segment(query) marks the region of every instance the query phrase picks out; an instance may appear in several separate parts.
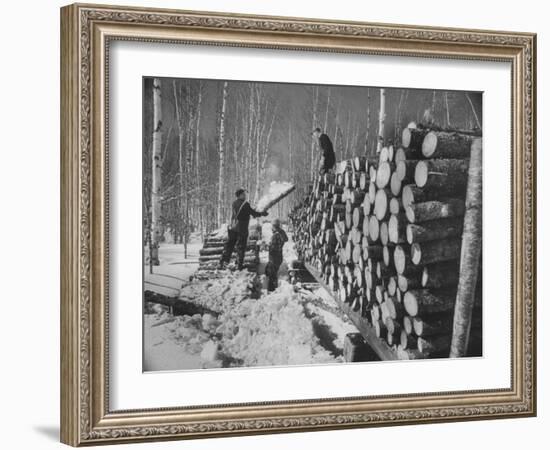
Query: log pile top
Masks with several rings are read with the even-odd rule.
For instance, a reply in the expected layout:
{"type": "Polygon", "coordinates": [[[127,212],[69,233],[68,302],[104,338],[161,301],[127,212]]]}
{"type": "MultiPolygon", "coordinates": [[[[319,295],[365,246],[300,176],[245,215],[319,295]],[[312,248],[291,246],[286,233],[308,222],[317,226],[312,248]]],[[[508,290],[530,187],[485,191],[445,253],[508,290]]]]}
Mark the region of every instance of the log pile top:
{"type": "MultiPolygon", "coordinates": [[[[470,152],[472,145],[480,139],[479,131],[419,129],[406,128],[402,134],[402,147],[384,147],[376,158],[356,157],[338,164],[337,172],[317,176],[309,193],[293,209],[290,215],[297,252],[312,274],[336,298],[369,343],[382,359],[410,359],[448,357],[453,329],[453,314],[457,294],[470,152]]],[[[481,290],[478,282],[468,355],[478,355],[481,351],[481,290]]]]}

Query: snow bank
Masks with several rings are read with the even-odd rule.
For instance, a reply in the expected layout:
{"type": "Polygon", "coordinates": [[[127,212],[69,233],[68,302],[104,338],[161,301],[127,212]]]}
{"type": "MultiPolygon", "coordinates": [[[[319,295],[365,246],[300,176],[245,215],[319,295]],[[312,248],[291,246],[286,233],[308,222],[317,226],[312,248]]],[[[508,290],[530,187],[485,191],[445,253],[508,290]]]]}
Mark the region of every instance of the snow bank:
{"type": "Polygon", "coordinates": [[[146,314],[144,322],[144,326],[146,334],[144,353],[144,371],[194,369],[212,367],[221,367],[223,363],[219,360],[217,350],[219,344],[212,339],[212,333],[216,331],[214,325],[205,327],[203,319],[201,315],[173,317],[173,320],[168,320],[161,314],[146,314]]]}
{"type": "Polygon", "coordinates": [[[305,316],[303,307],[300,303],[299,295],[295,293],[293,287],[286,282],[274,292],[264,296],[258,300],[246,300],[239,304],[235,309],[229,310],[219,318],[224,325],[224,339],[222,349],[245,366],[290,365],[335,362],[339,359],[323,348],[314,332],[311,321],[305,316]]]}
{"type": "Polygon", "coordinates": [[[180,298],[192,301],[219,314],[217,318],[210,314],[176,317],[170,320],[165,311],[152,310],[145,318],[145,370],[157,370],[247,366],[295,365],[342,362],[342,355],[333,353],[323,346],[316,333],[309,309],[304,305],[301,295],[295,291],[293,286],[285,282],[273,293],[265,294],[258,299],[249,297],[250,284],[256,282],[251,275],[244,271],[226,275],[222,278],[203,281],[197,280],[182,290],[180,298]]]}
{"type": "Polygon", "coordinates": [[[257,280],[255,274],[245,271],[228,272],[223,272],[223,277],[204,280],[198,279],[182,288],[180,292],[180,298],[194,303],[210,310],[220,312],[233,307],[251,295],[251,290],[256,287],[257,280]]]}

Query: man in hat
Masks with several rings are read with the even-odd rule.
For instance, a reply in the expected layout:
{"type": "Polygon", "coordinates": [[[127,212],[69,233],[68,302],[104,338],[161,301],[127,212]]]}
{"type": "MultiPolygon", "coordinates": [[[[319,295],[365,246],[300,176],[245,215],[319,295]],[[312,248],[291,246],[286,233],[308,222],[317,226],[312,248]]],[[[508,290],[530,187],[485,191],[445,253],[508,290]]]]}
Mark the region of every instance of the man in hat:
{"type": "Polygon", "coordinates": [[[334,151],[332,143],[330,139],[326,134],[322,132],[320,128],[315,128],[312,134],[313,137],[318,140],[318,144],[322,152],[321,157],[319,168],[319,173],[323,174],[328,172],[335,166],[336,160],[334,151]]]}
{"type": "Polygon", "coordinates": [[[275,290],[278,285],[278,272],[283,260],[283,254],[282,252],[284,244],[289,240],[285,232],[281,227],[281,223],[279,219],[275,219],[272,223],[272,235],[269,246],[269,260],[264,273],[268,276],[268,291],[270,292],[275,290]]]}
{"type": "Polygon", "coordinates": [[[218,268],[223,269],[230,259],[236,244],[237,250],[237,262],[238,270],[243,270],[244,258],[247,246],[248,232],[250,217],[268,216],[268,212],[258,212],[252,208],[246,198],[246,191],[243,189],[239,189],[235,192],[236,198],[232,205],[232,210],[231,221],[228,230],[228,239],[224,247],[224,250],[218,268]]]}

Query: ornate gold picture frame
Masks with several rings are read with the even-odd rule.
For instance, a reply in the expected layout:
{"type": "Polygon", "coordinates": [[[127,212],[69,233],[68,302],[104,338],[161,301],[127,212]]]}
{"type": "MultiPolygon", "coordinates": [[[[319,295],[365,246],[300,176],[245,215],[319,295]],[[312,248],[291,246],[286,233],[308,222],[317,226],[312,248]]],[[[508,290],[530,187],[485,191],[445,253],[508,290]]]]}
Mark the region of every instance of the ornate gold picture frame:
{"type": "Polygon", "coordinates": [[[375,426],[532,416],[536,414],[536,60],[536,38],[535,34],[305,19],[76,4],[61,8],[61,441],[73,446],[157,440],[305,431],[375,426]],[[110,44],[116,40],[145,42],[195,44],[271,49],[427,58],[506,62],[511,65],[511,150],[512,165],[511,246],[511,384],[509,388],[363,397],[297,400],[267,402],[260,398],[254,403],[129,410],[112,410],[109,400],[109,239],[108,69],[110,44]]]}

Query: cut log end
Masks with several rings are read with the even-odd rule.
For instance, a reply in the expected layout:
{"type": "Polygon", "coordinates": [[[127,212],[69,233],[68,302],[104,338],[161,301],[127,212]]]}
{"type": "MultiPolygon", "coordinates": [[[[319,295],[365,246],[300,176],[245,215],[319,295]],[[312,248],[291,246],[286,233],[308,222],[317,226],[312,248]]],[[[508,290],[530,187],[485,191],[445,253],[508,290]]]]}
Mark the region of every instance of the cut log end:
{"type": "Polygon", "coordinates": [[[414,294],[410,291],[409,291],[404,294],[404,296],[403,301],[405,309],[407,312],[411,317],[415,317],[418,313],[418,303],[416,298],[414,294]]]}
{"type": "Polygon", "coordinates": [[[386,191],[381,189],[376,192],[374,206],[374,214],[378,220],[384,220],[389,212],[389,206],[388,195],[386,191]]]}
{"type": "Polygon", "coordinates": [[[423,269],[422,274],[421,283],[423,287],[425,287],[428,281],[429,277],[429,270],[427,266],[426,265],[423,269]]]}
{"type": "Polygon", "coordinates": [[[418,243],[414,243],[411,247],[411,259],[413,263],[413,264],[418,265],[420,262],[422,258],[422,251],[420,246],[418,243]]]}
{"type": "Polygon", "coordinates": [[[368,230],[369,228],[369,235],[372,241],[375,242],[378,240],[379,236],[379,223],[378,219],[374,216],[370,216],[368,230]]]}
{"type": "Polygon", "coordinates": [[[415,182],[418,187],[422,187],[426,185],[428,178],[428,165],[423,161],[419,161],[416,166],[414,178],[415,182]]]}
{"type": "Polygon", "coordinates": [[[402,207],[402,203],[398,197],[394,197],[390,200],[389,209],[391,214],[397,214],[401,211],[402,207]]]}
{"type": "Polygon", "coordinates": [[[379,188],[383,188],[387,186],[390,180],[392,172],[390,164],[388,162],[384,162],[379,165],[376,176],[376,186],[379,188]]]}
{"type": "Polygon", "coordinates": [[[409,316],[405,316],[403,319],[403,329],[407,334],[411,334],[413,331],[413,319],[409,316]]]}
{"type": "Polygon", "coordinates": [[[388,223],[384,221],[385,222],[380,222],[379,233],[380,240],[382,244],[382,245],[386,246],[390,241],[390,236],[389,232],[388,223]]]}
{"type": "Polygon", "coordinates": [[[413,231],[412,227],[408,226],[407,226],[406,230],[406,234],[407,242],[410,244],[414,243],[413,242],[413,231]]]}
{"type": "Polygon", "coordinates": [[[402,207],[405,208],[413,203],[414,203],[414,194],[413,189],[414,185],[405,185],[402,189],[402,195],[401,193],[402,203],[402,207]]]}
{"type": "Polygon", "coordinates": [[[432,156],[434,153],[437,147],[437,134],[433,132],[429,132],[425,137],[422,146],[422,152],[424,156],[428,158],[432,156]]]}
{"type": "Polygon", "coordinates": [[[390,183],[390,189],[392,193],[395,197],[399,195],[401,191],[401,187],[402,183],[397,174],[397,173],[394,172],[391,176],[390,183]]]}
{"type": "Polygon", "coordinates": [[[407,127],[406,129],[405,127],[402,133],[402,145],[406,148],[408,148],[410,144],[411,138],[411,130],[407,127]]]}
{"type": "Polygon", "coordinates": [[[399,245],[398,244],[395,248],[394,253],[394,263],[396,270],[398,274],[403,274],[405,270],[406,260],[406,253],[403,247],[399,245]]]}

